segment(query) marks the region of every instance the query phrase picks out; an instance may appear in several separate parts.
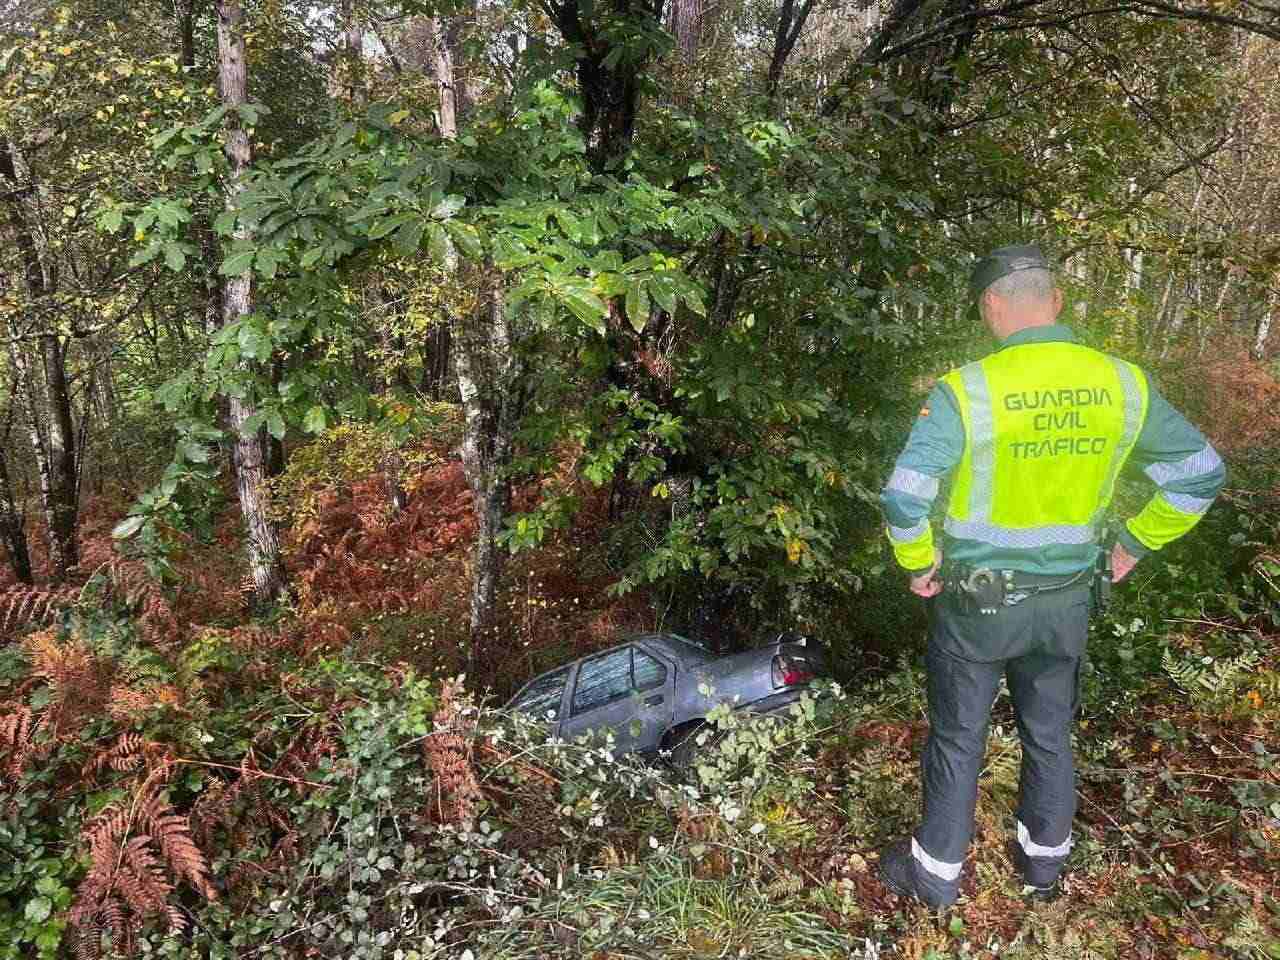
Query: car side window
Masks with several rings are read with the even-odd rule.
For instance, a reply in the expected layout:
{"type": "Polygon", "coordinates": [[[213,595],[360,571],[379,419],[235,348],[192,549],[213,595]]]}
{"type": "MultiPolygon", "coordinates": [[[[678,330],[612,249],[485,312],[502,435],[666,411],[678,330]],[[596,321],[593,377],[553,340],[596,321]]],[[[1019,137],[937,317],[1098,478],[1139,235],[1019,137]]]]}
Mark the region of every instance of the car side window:
{"type": "Polygon", "coordinates": [[[558,719],[564,689],[569,671],[568,666],[534,679],[513,704],[514,708],[540,719],[544,719],[549,711],[558,719]]]}
{"type": "Polygon", "coordinates": [[[625,647],[582,662],[579,670],[572,702],[572,711],[575,715],[595,708],[631,692],[631,647],[625,647]]]}
{"type": "Polygon", "coordinates": [[[634,652],[633,674],[635,687],[640,691],[644,691],[662,686],[665,682],[667,674],[667,667],[658,659],[637,648],[633,648],[634,652]]]}

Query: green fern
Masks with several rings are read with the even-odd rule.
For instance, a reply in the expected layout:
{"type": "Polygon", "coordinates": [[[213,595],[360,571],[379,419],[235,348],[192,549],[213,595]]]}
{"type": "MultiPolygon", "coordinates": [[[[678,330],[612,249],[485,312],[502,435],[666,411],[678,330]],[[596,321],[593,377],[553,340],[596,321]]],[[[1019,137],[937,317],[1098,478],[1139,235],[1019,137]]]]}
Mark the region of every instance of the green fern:
{"type": "Polygon", "coordinates": [[[1223,941],[1223,945],[1237,952],[1241,957],[1260,960],[1268,960],[1276,955],[1275,951],[1280,947],[1280,941],[1254,917],[1248,914],[1242,914],[1238,919],[1232,931],[1223,941]]]}
{"type": "Polygon", "coordinates": [[[999,733],[993,733],[988,743],[985,766],[981,776],[992,789],[1010,793],[1017,792],[1022,758],[1020,742],[1016,736],[999,733]]]}
{"type": "Polygon", "coordinates": [[[1170,647],[1166,647],[1162,655],[1162,667],[1173,682],[1196,702],[1215,702],[1231,694],[1243,676],[1255,670],[1260,661],[1260,656],[1256,650],[1247,650],[1234,657],[1217,659],[1206,657],[1200,660],[1175,658],[1170,647]]]}

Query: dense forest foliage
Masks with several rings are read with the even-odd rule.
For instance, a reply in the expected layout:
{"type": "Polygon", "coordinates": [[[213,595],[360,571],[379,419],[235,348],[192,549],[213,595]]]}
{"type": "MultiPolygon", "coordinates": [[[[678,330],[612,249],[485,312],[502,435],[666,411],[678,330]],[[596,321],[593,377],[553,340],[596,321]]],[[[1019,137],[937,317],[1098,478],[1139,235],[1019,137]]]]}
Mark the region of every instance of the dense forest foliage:
{"type": "MultiPolygon", "coordinates": [[[[1280,7],[1258,0],[607,0],[171,0],[0,0],[0,538],[0,958],[137,955],[228,957],[1280,957],[1280,332],[1280,7]],[[967,899],[941,923],[890,898],[868,871],[873,850],[909,822],[919,789],[912,758],[923,728],[923,610],[891,563],[876,498],[912,418],[936,377],[991,348],[965,311],[973,256],[1013,242],[1038,243],[1060,268],[1066,319],[1083,341],[1140,363],[1229,461],[1228,490],[1193,534],[1144,562],[1094,627],[1080,723],[1080,835],[1064,902],[1031,909],[1016,896],[1001,839],[1016,785],[1019,750],[1007,698],[998,699],[967,899]],[[723,733],[691,782],[593,743],[551,743],[495,706],[533,675],[640,630],[660,628],[730,652],[791,629],[820,637],[836,655],[835,693],[769,725],[712,717],[723,733]]],[[[1139,476],[1118,497],[1122,517],[1147,496],[1139,476]]]]}

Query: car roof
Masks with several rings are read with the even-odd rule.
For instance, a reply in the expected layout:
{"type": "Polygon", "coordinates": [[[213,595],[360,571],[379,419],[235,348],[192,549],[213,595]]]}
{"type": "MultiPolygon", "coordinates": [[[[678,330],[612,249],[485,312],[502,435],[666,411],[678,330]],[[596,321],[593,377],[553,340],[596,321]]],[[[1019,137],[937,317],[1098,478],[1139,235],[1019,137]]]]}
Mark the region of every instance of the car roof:
{"type": "Polygon", "coordinates": [[[703,663],[716,659],[716,655],[692,640],[673,633],[644,633],[628,635],[619,638],[617,643],[603,649],[541,672],[528,680],[507,700],[508,704],[516,700],[526,687],[541,678],[563,670],[568,670],[580,662],[637,642],[667,655],[687,666],[692,664],[703,663]]]}
{"type": "Polygon", "coordinates": [[[623,639],[622,643],[639,642],[647,646],[653,647],[681,661],[688,663],[700,663],[715,659],[715,655],[695,642],[677,634],[667,633],[634,634],[623,639]]]}

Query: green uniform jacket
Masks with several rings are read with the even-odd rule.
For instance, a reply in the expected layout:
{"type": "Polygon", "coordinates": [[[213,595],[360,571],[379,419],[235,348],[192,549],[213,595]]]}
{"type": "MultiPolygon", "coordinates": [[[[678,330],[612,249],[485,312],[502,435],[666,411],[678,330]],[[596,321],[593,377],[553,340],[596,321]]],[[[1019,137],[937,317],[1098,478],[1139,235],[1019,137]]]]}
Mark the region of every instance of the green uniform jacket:
{"type": "MultiPolygon", "coordinates": [[[[1225,482],[1225,466],[1202,434],[1168,403],[1139,369],[1116,359],[1090,351],[1088,356],[1104,369],[1103,358],[1116,366],[1133,390],[1137,432],[1112,441],[1123,445],[1117,463],[1127,462],[1142,470],[1159,488],[1146,507],[1116,533],[1131,554],[1142,557],[1188,531],[1208,509],[1225,482]]],[[[935,385],[881,495],[888,535],[899,564],[913,574],[930,567],[935,549],[929,515],[943,481],[953,477],[963,457],[968,474],[973,451],[966,457],[966,420],[975,431],[971,413],[962,418],[961,405],[971,401],[958,397],[954,385],[963,383],[958,372],[935,385]]],[[[1051,532],[1029,547],[1015,530],[988,534],[982,524],[949,521],[948,526],[973,536],[944,535],[943,550],[947,558],[976,566],[1052,575],[1074,573],[1096,562],[1099,546],[1087,527],[1065,525],[1061,542],[1052,542],[1054,526],[1040,527],[1051,532]]],[[[1063,324],[1022,330],[1006,339],[996,352],[1035,350],[1035,343],[1076,344],[1074,333],[1063,324]]],[[[1072,457],[1064,455],[1053,461],[1052,483],[1073,484],[1072,457]]],[[[1002,370],[1034,367],[1034,353],[1000,358],[1002,370]]],[[[1111,496],[1112,476],[1099,492],[1099,508],[1105,507],[1111,496]]],[[[997,461],[997,469],[1009,469],[1006,461],[997,461]]],[[[1000,437],[991,437],[989,443],[998,446],[1000,437]]]]}

